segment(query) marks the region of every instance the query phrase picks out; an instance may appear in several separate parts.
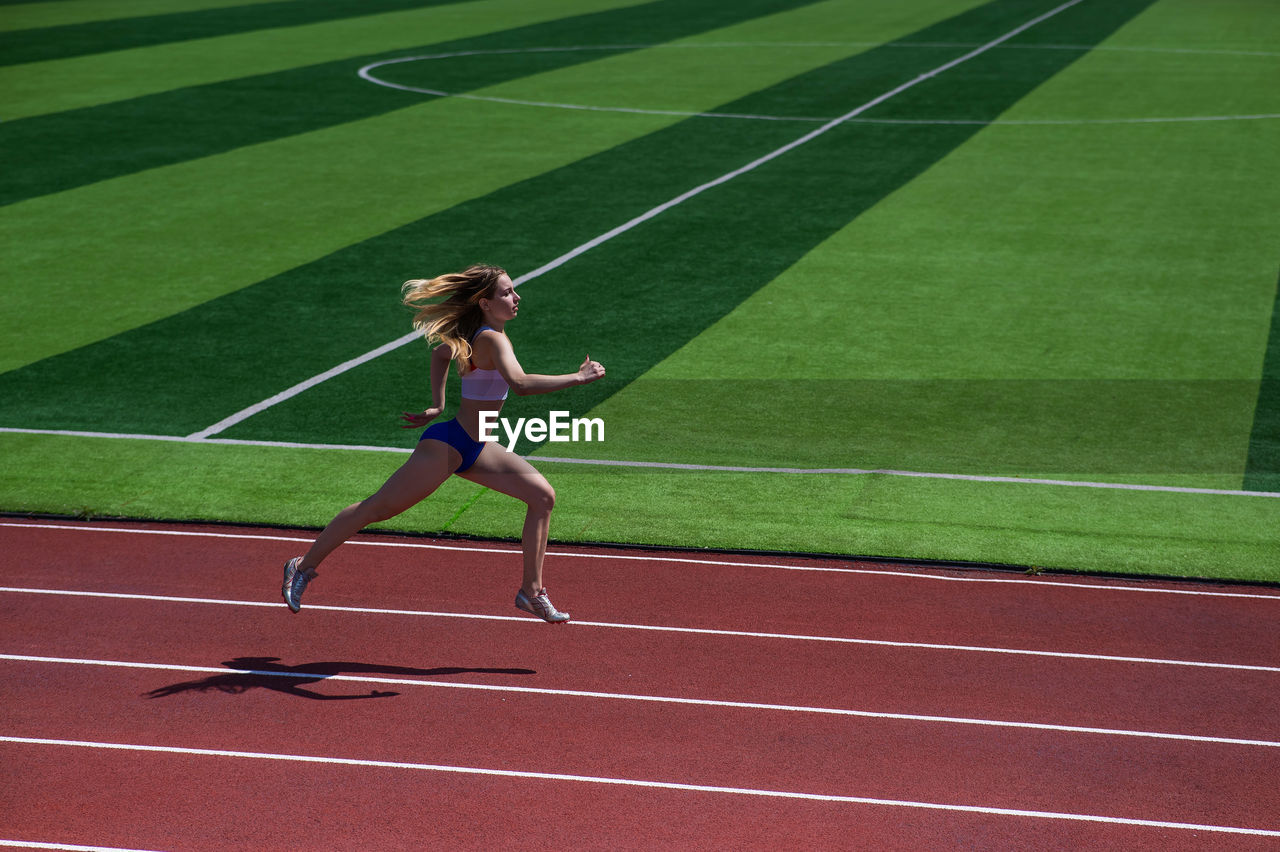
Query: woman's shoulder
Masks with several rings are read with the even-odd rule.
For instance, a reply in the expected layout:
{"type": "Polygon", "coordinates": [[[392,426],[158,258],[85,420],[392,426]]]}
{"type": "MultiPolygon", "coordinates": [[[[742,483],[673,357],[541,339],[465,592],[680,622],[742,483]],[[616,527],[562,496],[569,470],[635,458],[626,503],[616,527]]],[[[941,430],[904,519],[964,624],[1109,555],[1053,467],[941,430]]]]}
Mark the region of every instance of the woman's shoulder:
{"type": "Polygon", "coordinates": [[[469,366],[473,368],[486,369],[494,369],[493,363],[495,351],[507,340],[504,333],[488,326],[483,326],[473,334],[471,341],[472,352],[469,366]]]}
{"type": "Polygon", "coordinates": [[[487,346],[500,345],[503,341],[510,342],[504,332],[486,325],[479,328],[472,334],[471,341],[473,348],[477,345],[487,346]]]}

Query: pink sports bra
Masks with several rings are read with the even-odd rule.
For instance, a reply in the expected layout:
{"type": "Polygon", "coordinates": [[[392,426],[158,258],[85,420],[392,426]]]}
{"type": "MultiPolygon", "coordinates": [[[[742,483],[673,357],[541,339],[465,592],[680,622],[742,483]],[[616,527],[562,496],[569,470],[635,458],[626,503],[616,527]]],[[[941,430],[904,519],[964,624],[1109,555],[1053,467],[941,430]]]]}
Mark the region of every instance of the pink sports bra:
{"type": "MultiPolygon", "coordinates": [[[[488,401],[505,400],[510,388],[498,370],[488,370],[475,368],[473,364],[471,369],[467,374],[460,377],[461,385],[461,398],[478,401],[488,401]]],[[[483,330],[493,330],[488,326],[483,326],[471,336],[472,343],[483,330]]]]}

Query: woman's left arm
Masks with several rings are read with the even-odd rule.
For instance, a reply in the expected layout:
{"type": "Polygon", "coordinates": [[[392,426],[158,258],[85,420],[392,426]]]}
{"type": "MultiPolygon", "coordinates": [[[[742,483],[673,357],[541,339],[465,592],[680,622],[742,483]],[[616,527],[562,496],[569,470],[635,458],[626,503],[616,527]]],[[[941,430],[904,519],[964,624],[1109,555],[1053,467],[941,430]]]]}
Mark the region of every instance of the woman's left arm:
{"type": "Polygon", "coordinates": [[[591,360],[588,355],[576,373],[557,375],[529,374],[524,371],[515,356],[513,348],[505,335],[485,335],[492,342],[494,366],[517,395],[541,394],[595,381],[605,376],[605,368],[599,363],[591,360]]]}

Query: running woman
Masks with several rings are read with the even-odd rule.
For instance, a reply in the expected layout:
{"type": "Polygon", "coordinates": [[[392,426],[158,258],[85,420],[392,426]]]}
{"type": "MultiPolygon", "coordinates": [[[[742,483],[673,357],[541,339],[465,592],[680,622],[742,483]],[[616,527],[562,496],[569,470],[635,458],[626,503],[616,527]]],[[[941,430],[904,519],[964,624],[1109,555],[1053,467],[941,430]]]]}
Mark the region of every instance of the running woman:
{"type": "Polygon", "coordinates": [[[451,360],[457,362],[461,381],[461,401],[456,418],[427,427],[409,459],[373,495],[340,511],[319,535],[305,555],[290,559],[285,566],[282,592],[288,607],[298,613],[301,596],[322,561],[339,545],[370,524],[394,517],[431,495],[452,473],[522,501],[528,506],[522,533],[523,579],[514,606],[549,622],[567,622],[571,616],[554,608],[542,583],[542,570],[555,491],[532,465],[497,442],[478,441],[481,412],[499,412],[510,388],[520,395],[545,393],[598,380],[606,374],[603,366],[587,357],[576,373],[553,375],[528,374],[523,370],[505,333],[505,324],[516,317],[521,299],[505,270],[494,266],[473,265],[461,273],[405,282],[403,303],[416,310],[414,325],[431,342],[439,341],[432,351],[430,381],[433,406],[420,413],[404,413],[405,428],[422,428],[444,411],[446,379],[451,360]]]}

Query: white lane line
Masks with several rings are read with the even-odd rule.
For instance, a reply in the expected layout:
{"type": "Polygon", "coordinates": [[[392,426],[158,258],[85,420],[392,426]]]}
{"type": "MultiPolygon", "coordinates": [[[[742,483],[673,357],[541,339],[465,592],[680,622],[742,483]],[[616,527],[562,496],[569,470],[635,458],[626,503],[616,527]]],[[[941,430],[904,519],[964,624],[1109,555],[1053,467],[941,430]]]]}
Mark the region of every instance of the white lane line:
{"type": "MultiPolygon", "coordinates": [[[[542,266],[515,279],[512,283],[518,286],[557,268],[575,258],[692,198],[753,170],[826,133],[832,129],[870,109],[910,89],[992,49],[1036,25],[1078,4],[1084,0],[1068,1],[961,56],[924,73],[861,105],[763,156],[708,182],[702,184],[586,242],[542,266]]],[[[194,438],[205,438],[222,431],[278,403],[293,397],[326,380],[410,342],[419,336],[415,331],[356,358],[346,362],[238,412],[190,436],[194,438]]]]}
{"type": "Polygon", "coordinates": [[[1200,824],[1096,815],[890,799],[680,783],[673,782],[433,764],[308,755],[271,753],[11,736],[0,736],[2,743],[126,751],[207,757],[218,757],[422,771],[523,779],[586,783],[605,785],[797,800],[819,801],[1056,820],[1259,836],[1280,837],[1280,831],[1255,828],[1200,824]]]}
{"type": "Polygon", "coordinates": [[[151,850],[130,849],[118,847],[112,847],[31,841],[26,841],[6,839],[0,839],[0,847],[6,847],[30,849],[61,850],[67,850],[67,852],[151,852],[151,850]]]}
{"type": "Polygon", "coordinates": [[[1042,723],[873,711],[753,702],[516,686],[360,675],[321,674],[298,671],[263,670],[225,666],[218,667],[8,654],[0,654],[0,661],[77,665],[93,667],[138,669],[226,676],[243,675],[381,685],[435,687],[490,692],[526,694],[682,705],[701,707],[769,711],[913,722],[1136,738],[1237,746],[1280,748],[1280,741],[1042,723]]]}
{"type": "MultiPolygon", "coordinates": [[[[779,633],[573,620],[566,625],[578,628],[598,628],[740,638],[840,644],[934,651],[1007,655],[1090,661],[1273,673],[1280,673],[1280,666],[1270,666],[1204,661],[1169,659],[954,644],[909,642],[848,637],[779,633]]],[[[0,594],[26,594],[65,597],[73,597],[245,607],[280,608],[284,603],[271,602],[38,588],[0,586],[0,594]]],[[[324,605],[307,605],[306,610],[339,613],[519,622],[538,626],[542,623],[528,616],[502,616],[485,614],[324,605]]]]}
{"type": "MultiPolygon", "coordinates": [[[[1271,492],[1090,481],[912,471],[888,469],[767,467],[712,465],[686,463],[605,459],[581,459],[531,455],[522,457],[535,465],[539,462],[607,467],[714,472],[801,475],[885,476],[1028,485],[1062,486],[1110,490],[1245,497],[1280,498],[1280,492],[1271,492]]],[[[14,427],[0,427],[0,433],[49,435],[121,440],[134,440],[294,449],[381,452],[408,455],[413,449],[406,447],[291,442],[161,435],[41,429],[14,427]]]]}
{"type": "MultiPolygon", "coordinates": [[[[1280,592],[1272,594],[1165,588],[1145,585],[1113,585],[1046,578],[974,577],[922,572],[923,570],[854,568],[823,565],[788,565],[779,563],[720,560],[640,554],[583,553],[551,549],[546,552],[549,557],[653,562],[862,575],[891,578],[931,580],[946,582],[1023,585],[1071,590],[1111,591],[1280,601],[1280,592]]],[[[135,528],[0,521],[0,527],[85,532],[99,532],[162,536],[197,537],[311,544],[313,537],[304,537],[181,530],[159,530],[135,528]]],[[[521,554],[520,549],[369,540],[351,540],[343,545],[515,555],[521,554]]]]}

